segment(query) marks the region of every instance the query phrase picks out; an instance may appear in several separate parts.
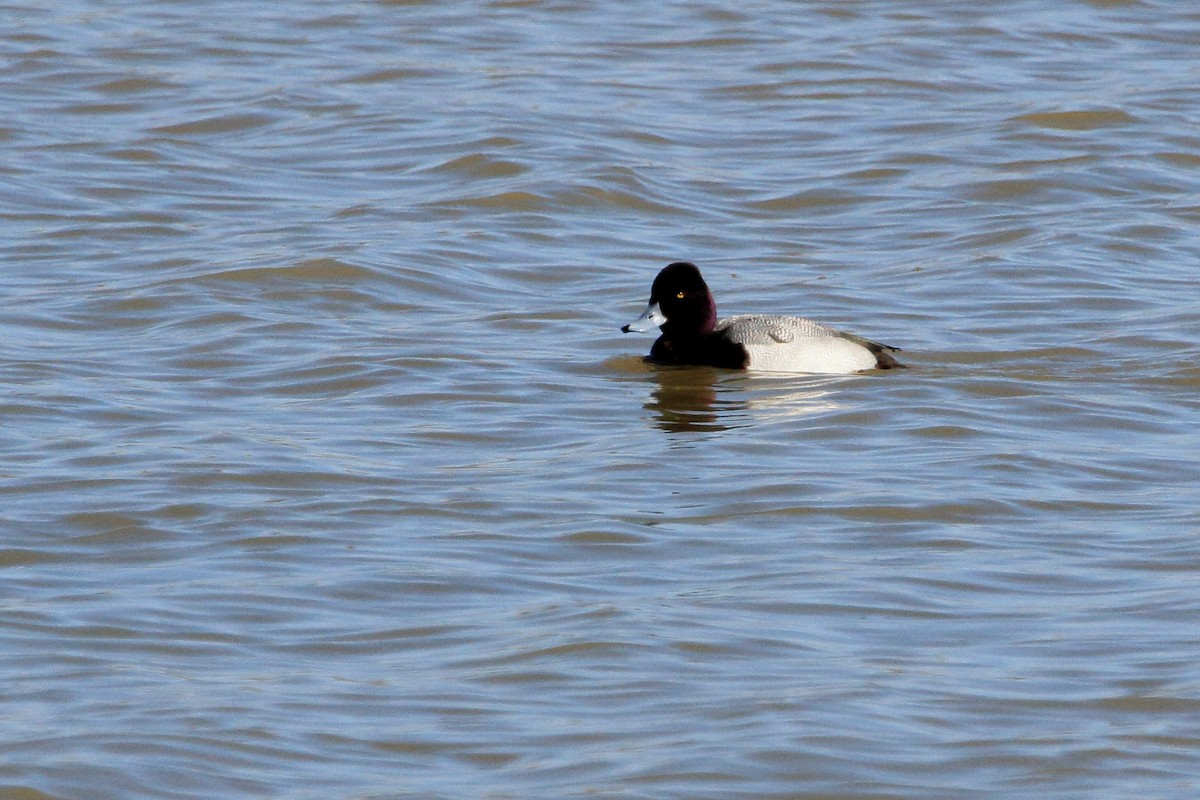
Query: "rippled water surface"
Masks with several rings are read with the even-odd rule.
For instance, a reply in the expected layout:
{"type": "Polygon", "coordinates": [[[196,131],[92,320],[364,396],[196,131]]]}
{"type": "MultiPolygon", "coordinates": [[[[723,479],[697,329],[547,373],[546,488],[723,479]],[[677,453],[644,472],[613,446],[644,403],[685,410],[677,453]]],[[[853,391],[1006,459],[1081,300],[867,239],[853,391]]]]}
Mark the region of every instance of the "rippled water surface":
{"type": "Polygon", "coordinates": [[[89,798],[1196,798],[1200,792],[1200,278],[1199,14],[1187,2],[698,2],[177,2],[60,2],[0,8],[0,297],[0,577],[0,797],[10,800],[89,798]],[[655,271],[677,258],[700,263],[724,312],[800,313],[900,347],[911,369],[843,379],[646,366],[650,337],[618,333],[644,306],[655,271]]]}

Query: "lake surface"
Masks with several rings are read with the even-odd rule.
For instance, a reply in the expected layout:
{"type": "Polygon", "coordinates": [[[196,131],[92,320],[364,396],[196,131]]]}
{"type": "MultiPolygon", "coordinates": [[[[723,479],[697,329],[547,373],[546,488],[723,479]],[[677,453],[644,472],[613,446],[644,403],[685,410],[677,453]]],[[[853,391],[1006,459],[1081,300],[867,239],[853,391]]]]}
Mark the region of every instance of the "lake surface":
{"type": "Polygon", "coordinates": [[[0,8],[0,337],[0,799],[103,798],[920,798],[1196,798],[1200,792],[1200,96],[1200,12],[1175,2],[553,2],[53,2],[0,8]],[[618,333],[644,306],[656,270],[679,258],[700,264],[724,313],[796,313],[901,347],[910,369],[854,377],[776,376],[643,364],[652,337],[618,333]]]}

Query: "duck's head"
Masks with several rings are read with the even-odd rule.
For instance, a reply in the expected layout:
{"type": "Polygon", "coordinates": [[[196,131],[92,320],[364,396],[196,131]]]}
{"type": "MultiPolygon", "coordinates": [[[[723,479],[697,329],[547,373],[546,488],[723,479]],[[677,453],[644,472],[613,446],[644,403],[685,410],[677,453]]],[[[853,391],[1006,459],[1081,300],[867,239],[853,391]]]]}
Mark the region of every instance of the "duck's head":
{"type": "Polygon", "coordinates": [[[715,302],[698,268],[690,262],[674,262],[662,269],[654,280],[647,310],[639,319],[621,329],[625,332],[646,330],[652,325],[657,325],[666,333],[699,335],[711,332],[717,320],[715,302]]]}

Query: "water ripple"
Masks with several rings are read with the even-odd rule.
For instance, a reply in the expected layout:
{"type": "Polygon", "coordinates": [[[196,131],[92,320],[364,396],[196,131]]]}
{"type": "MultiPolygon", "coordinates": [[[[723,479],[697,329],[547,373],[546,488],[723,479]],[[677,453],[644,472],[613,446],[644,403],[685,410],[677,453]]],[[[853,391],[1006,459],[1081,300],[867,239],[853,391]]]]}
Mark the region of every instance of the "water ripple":
{"type": "Polygon", "coordinates": [[[22,7],[8,30],[0,196],[5,398],[0,405],[0,553],[6,768],[0,795],[18,797],[661,796],[1192,797],[1197,740],[1195,680],[1196,454],[1195,151],[1194,15],[1160,2],[1016,3],[1002,17],[941,5],[660,3],[631,15],[583,2],[448,4],[396,0],[345,6],[242,4],[234,14],[188,2],[99,8],[22,7]],[[654,271],[675,258],[700,261],[722,312],[798,313],[904,347],[910,369],[860,377],[768,376],[644,364],[651,340],[618,333],[645,302],[654,271]]]}

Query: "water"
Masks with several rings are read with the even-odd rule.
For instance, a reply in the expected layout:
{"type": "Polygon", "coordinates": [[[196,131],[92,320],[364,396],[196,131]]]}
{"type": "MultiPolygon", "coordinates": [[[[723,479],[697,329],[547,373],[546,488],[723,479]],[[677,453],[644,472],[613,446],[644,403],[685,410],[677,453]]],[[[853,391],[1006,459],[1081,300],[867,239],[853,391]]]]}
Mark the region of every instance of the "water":
{"type": "Polygon", "coordinates": [[[0,403],[0,798],[972,798],[1195,797],[1200,781],[1197,312],[1200,14],[1172,2],[951,4],[495,2],[56,3],[0,9],[3,399],[0,403]],[[909,370],[864,377],[759,376],[643,365],[651,339],[617,332],[642,309],[655,271],[676,258],[699,261],[724,312],[800,313],[903,348],[909,370]]]}

